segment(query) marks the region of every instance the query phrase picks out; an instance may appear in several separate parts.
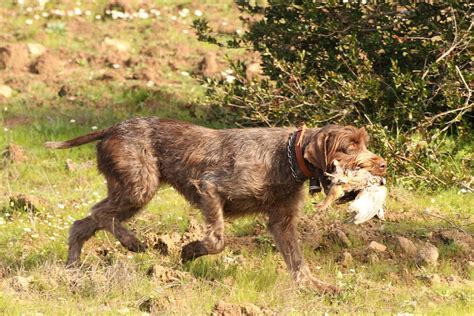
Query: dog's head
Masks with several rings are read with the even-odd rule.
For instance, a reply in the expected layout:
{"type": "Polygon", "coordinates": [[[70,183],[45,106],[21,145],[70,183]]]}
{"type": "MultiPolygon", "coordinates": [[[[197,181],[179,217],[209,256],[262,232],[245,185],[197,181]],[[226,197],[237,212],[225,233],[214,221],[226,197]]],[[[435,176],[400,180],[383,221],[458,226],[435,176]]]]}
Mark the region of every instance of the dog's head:
{"type": "Polygon", "coordinates": [[[304,158],[316,168],[323,172],[332,172],[334,167],[334,161],[337,161],[341,167],[349,169],[359,167],[369,170],[373,175],[384,176],[387,166],[385,160],[367,149],[368,139],[368,134],[364,128],[358,128],[351,126],[328,125],[319,129],[307,144],[304,153],[304,158]]]}

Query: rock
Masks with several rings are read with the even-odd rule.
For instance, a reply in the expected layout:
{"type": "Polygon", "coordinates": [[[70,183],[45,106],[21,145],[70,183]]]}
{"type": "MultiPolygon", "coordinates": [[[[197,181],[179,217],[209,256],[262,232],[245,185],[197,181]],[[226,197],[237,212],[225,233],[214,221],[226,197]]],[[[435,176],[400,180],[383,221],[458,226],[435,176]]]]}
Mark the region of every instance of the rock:
{"type": "Polygon", "coordinates": [[[40,56],[46,52],[46,47],[43,46],[43,45],[36,43],[28,43],[27,46],[30,56],[34,58],[40,56]]]}
{"type": "Polygon", "coordinates": [[[130,44],[127,42],[120,40],[106,37],[103,42],[104,45],[110,47],[111,47],[120,52],[128,52],[130,49],[130,44]]]}
{"type": "Polygon", "coordinates": [[[437,274],[432,274],[429,278],[429,280],[432,285],[435,284],[439,284],[441,283],[441,279],[439,275],[437,274]]]}
{"type": "Polygon", "coordinates": [[[347,236],[341,229],[336,228],[330,231],[330,237],[335,241],[346,247],[351,247],[352,245],[352,243],[347,236]]]}
{"type": "Polygon", "coordinates": [[[410,240],[404,237],[400,236],[398,236],[397,239],[398,245],[401,251],[405,254],[409,256],[415,256],[417,252],[417,249],[414,243],[410,240]]]}
{"type": "Polygon", "coordinates": [[[353,260],[352,255],[348,252],[346,251],[342,254],[341,259],[341,265],[345,267],[348,267],[352,265],[353,260]]]}
{"type": "Polygon", "coordinates": [[[219,67],[217,61],[217,57],[216,53],[212,52],[207,52],[206,54],[199,63],[198,66],[198,72],[202,74],[203,76],[207,77],[211,77],[215,75],[219,72],[219,67]]]}
{"type": "Polygon", "coordinates": [[[0,70],[5,69],[17,71],[22,70],[28,65],[29,61],[29,55],[28,50],[26,46],[22,44],[13,44],[0,47],[0,70]]]}
{"type": "Polygon", "coordinates": [[[369,250],[372,250],[378,252],[385,252],[387,248],[386,246],[375,241],[371,241],[368,247],[369,250]]]}
{"type": "Polygon", "coordinates": [[[431,243],[427,242],[418,250],[416,258],[417,264],[424,265],[431,265],[436,266],[439,255],[438,249],[433,245],[431,243]]]}
{"type": "Polygon", "coordinates": [[[246,77],[247,81],[251,82],[252,81],[255,79],[259,80],[262,76],[262,69],[260,63],[252,63],[248,65],[246,69],[246,77]]]}
{"type": "Polygon", "coordinates": [[[11,144],[6,147],[6,149],[3,154],[4,158],[8,160],[13,163],[19,163],[23,162],[27,160],[27,157],[24,150],[21,146],[15,144],[11,144]]]}
{"type": "Polygon", "coordinates": [[[13,93],[13,89],[6,85],[0,85],[0,96],[8,99],[9,98],[11,97],[13,93]]]}
{"type": "Polygon", "coordinates": [[[454,275],[451,275],[447,277],[447,281],[451,284],[458,284],[462,281],[461,280],[458,276],[454,275]]]}

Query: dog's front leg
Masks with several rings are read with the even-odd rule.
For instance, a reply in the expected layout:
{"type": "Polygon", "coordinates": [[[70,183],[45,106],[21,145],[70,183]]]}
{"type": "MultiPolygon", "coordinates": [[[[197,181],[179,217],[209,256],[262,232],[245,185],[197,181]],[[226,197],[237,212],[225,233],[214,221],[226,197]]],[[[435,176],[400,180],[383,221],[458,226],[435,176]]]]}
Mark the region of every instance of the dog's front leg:
{"type": "Polygon", "coordinates": [[[327,293],[334,293],[338,291],[338,288],[329,284],[323,282],[314,277],[311,273],[305,262],[298,244],[298,242],[294,220],[294,214],[285,214],[274,212],[276,213],[270,214],[269,225],[269,229],[273,236],[276,246],[283,256],[288,267],[297,283],[302,286],[312,288],[320,292],[327,293]]]}
{"type": "Polygon", "coordinates": [[[216,185],[209,181],[204,180],[196,182],[196,186],[201,196],[199,206],[205,218],[206,224],[206,235],[202,240],[194,241],[184,246],[183,245],[181,257],[183,262],[185,262],[209,254],[216,254],[221,252],[224,248],[224,232],[223,201],[217,191],[216,185]]]}

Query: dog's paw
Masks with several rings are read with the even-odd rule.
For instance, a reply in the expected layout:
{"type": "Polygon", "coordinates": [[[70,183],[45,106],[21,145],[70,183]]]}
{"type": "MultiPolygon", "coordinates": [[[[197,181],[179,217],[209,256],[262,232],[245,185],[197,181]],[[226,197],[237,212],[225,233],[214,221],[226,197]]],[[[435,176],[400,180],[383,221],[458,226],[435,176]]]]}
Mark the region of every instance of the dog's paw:
{"type": "Polygon", "coordinates": [[[208,254],[208,250],[207,249],[202,242],[203,241],[194,241],[189,243],[182,247],[181,255],[182,263],[193,260],[201,256],[208,254]]]}
{"type": "Polygon", "coordinates": [[[137,240],[127,245],[124,245],[129,251],[137,253],[144,252],[145,252],[147,248],[146,244],[143,243],[137,240]]]}
{"type": "Polygon", "coordinates": [[[295,274],[295,280],[298,286],[304,289],[314,291],[320,294],[326,294],[333,295],[338,294],[342,291],[338,286],[326,283],[320,280],[313,276],[307,267],[303,267],[300,271],[295,274]]]}

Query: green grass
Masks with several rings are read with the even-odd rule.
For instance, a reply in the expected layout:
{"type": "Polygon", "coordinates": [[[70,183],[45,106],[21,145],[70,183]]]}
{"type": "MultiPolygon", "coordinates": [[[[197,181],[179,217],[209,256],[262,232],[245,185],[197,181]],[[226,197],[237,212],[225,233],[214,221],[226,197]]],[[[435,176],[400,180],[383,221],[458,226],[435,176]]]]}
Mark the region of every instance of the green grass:
{"type": "MultiPolygon", "coordinates": [[[[295,286],[265,227],[265,217],[259,216],[231,220],[226,226],[226,233],[233,241],[222,254],[202,258],[182,265],[176,252],[164,256],[155,248],[139,254],[128,253],[110,234],[100,232],[84,246],[82,270],[64,270],[68,230],[72,222],[87,215],[92,205],[106,195],[104,181],[95,168],[95,150],[92,144],[68,150],[47,151],[42,145],[45,141],[68,139],[91,131],[93,127],[104,128],[129,117],[153,115],[184,120],[213,127],[221,127],[221,122],[210,122],[203,119],[206,109],[193,106],[205,92],[194,78],[182,76],[181,71],[191,72],[202,51],[219,49],[198,42],[170,21],[98,22],[86,17],[84,23],[92,23],[95,34],[74,34],[70,19],[64,19],[65,32],[46,32],[45,25],[25,27],[25,17],[20,15],[0,19],[0,27],[13,36],[10,40],[15,43],[42,42],[53,54],[64,50],[67,57],[92,50],[114,29],[114,37],[129,41],[132,47],[131,55],[139,59],[142,46],[162,47],[167,54],[161,62],[162,81],[151,87],[139,80],[111,81],[95,80],[99,72],[87,59],[80,59],[71,76],[51,80],[24,73],[0,73],[0,82],[11,85],[20,80],[13,98],[1,101],[0,150],[11,144],[18,144],[25,150],[26,161],[12,162],[3,157],[0,163],[0,313],[8,315],[106,314],[208,314],[219,300],[237,304],[251,303],[282,315],[378,313],[401,313],[456,315],[474,313],[474,268],[458,258],[466,258],[466,252],[454,243],[438,244],[440,255],[439,266],[422,268],[397,256],[390,237],[400,234],[423,242],[433,232],[455,225],[473,234],[474,203],[473,194],[460,194],[454,189],[432,194],[408,191],[398,187],[392,188],[386,212],[388,219],[384,224],[376,223],[393,256],[381,256],[377,262],[366,261],[364,249],[368,245],[356,230],[347,233],[353,245],[347,249],[335,242],[317,249],[303,244],[305,257],[314,274],[325,281],[338,284],[345,290],[332,298],[295,286]],[[24,193],[37,199],[35,213],[10,205],[10,198],[24,193]],[[180,274],[175,281],[163,281],[148,273],[153,265],[160,265],[180,274]],[[177,62],[171,52],[189,50],[189,60],[174,70],[167,62],[177,62]],[[344,250],[354,253],[354,263],[348,267],[341,266],[338,259],[344,250]],[[442,277],[441,285],[429,285],[423,277],[435,273],[442,277]],[[66,85],[74,98],[58,96],[59,88],[66,85]],[[76,171],[65,168],[67,159],[77,165],[76,171]],[[447,279],[454,274],[460,282],[451,282],[447,279]],[[156,22],[162,32],[150,30],[156,22]],[[247,242],[239,246],[238,238],[247,242]]],[[[142,239],[168,233],[185,234],[192,220],[202,221],[199,211],[191,206],[170,186],[162,186],[156,196],[142,213],[127,224],[142,239]]],[[[217,24],[224,18],[236,20],[235,9],[227,2],[205,2],[180,1],[181,7],[200,8],[217,24]]],[[[336,207],[321,215],[321,220],[328,226],[345,218],[344,207],[336,207]]],[[[175,1],[156,1],[166,17],[180,10],[175,1]]],[[[307,201],[302,217],[314,216],[313,202],[320,200],[321,195],[307,201]]],[[[105,1],[100,1],[88,8],[95,14],[102,12],[105,1]]],[[[228,51],[232,58],[244,52],[228,51]]],[[[15,12],[15,5],[1,5],[15,12]]],[[[60,2],[59,8],[67,8],[68,4],[60,2]]],[[[55,7],[57,2],[50,2],[49,8],[55,7]]]]}

